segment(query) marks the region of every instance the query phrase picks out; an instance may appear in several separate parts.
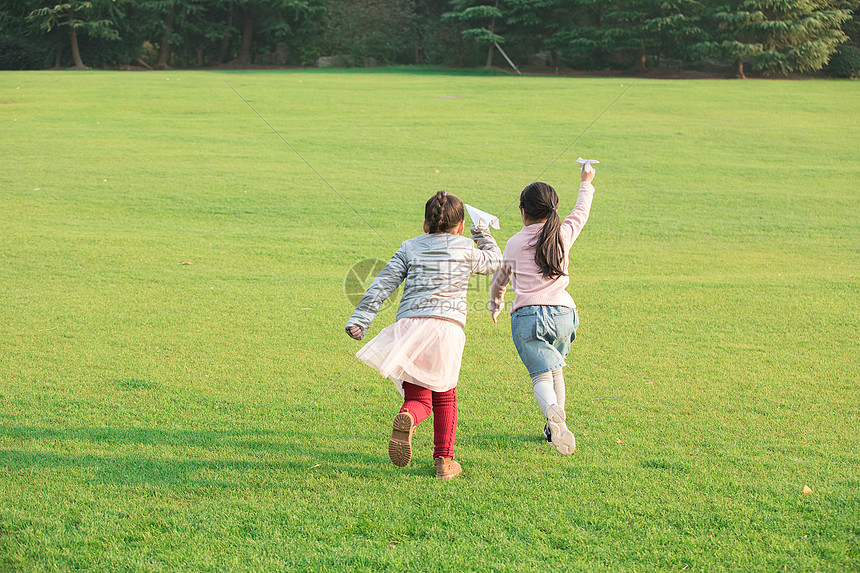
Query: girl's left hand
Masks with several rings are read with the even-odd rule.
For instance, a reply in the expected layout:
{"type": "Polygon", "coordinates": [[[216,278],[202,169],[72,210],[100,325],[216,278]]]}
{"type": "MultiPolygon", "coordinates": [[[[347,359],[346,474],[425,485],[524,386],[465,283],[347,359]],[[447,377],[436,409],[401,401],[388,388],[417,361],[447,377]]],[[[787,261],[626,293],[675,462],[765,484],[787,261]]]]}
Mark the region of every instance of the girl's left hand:
{"type": "Polygon", "coordinates": [[[361,340],[363,338],[363,334],[360,327],[356,326],[352,326],[347,329],[347,333],[353,338],[357,340],[361,340]]]}
{"type": "Polygon", "coordinates": [[[497,304],[491,302],[490,305],[491,318],[492,318],[494,324],[497,323],[497,318],[501,312],[503,307],[499,306],[495,305],[497,304]]]}

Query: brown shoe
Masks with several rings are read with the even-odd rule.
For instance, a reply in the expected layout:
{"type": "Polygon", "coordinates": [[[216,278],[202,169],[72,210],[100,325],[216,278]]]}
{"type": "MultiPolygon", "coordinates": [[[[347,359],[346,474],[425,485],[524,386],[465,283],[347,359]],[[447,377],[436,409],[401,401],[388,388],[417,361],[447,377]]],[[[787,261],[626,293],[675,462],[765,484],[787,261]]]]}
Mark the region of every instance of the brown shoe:
{"type": "Polygon", "coordinates": [[[460,464],[452,458],[439,457],[435,458],[436,470],[436,477],[442,479],[452,479],[462,473],[462,468],[460,464]]]}
{"type": "Polygon", "coordinates": [[[401,412],[394,416],[392,434],[388,447],[389,455],[391,460],[396,466],[403,467],[409,464],[411,460],[412,452],[411,444],[412,436],[415,430],[414,418],[410,412],[401,412]]]}

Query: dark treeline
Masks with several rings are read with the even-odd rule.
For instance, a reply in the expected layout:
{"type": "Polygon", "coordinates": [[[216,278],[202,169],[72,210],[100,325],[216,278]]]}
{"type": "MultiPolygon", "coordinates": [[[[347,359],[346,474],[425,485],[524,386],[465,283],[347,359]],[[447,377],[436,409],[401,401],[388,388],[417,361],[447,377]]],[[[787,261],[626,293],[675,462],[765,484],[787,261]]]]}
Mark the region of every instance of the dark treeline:
{"type": "Polygon", "coordinates": [[[0,8],[0,69],[149,67],[154,69],[262,65],[293,66],[423,64],[465,67],[506,65],[501,50],[515,63],[529,67],[642,70],[657,66],[730,68],[739,78],[751,70],[767,74],[805,73],[824,69],[834,75],[856,77],[860,68],[860,0],[275,0],[4,0],[0,8]]]}

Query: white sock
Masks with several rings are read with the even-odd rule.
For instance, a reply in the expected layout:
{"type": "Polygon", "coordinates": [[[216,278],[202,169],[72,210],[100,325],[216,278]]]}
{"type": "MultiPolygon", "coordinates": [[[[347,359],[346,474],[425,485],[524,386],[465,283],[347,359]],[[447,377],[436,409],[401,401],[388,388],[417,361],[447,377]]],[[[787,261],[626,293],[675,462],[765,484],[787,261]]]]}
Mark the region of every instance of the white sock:
{"type": "Polygon", "coordinates": [[[548,408],[554,404],[558,404],[553,382],[553,376],[551,372],[548,372],[532,377],[532,381],[535,398],[542,412],[546,416],[548,408]]]}
{"type": "Polygon", "coordinates": [[[563,410],[565,407],[565,396],[566,396],[564,379],[563,374],[561,369],[552,371],[552,373],[554,390],[558,404],[563,410]]]}

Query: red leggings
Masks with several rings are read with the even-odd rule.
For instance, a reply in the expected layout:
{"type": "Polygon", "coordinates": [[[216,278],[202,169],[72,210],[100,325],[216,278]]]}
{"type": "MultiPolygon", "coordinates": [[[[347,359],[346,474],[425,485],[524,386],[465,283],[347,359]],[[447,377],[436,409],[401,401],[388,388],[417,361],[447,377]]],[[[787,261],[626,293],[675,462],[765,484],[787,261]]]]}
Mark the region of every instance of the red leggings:
{"type": "Polygon", "coordinates": [[[416,426],[428,417],[432,411],[434,415],[434,458],[441,457],[453,457],[453,449],[455,438],[457,418],[456,388],[443,392],[436,392],[404,381],[403,385],[404,395],[404,402],[400,412],[408,411],[414,417],[416,426]]]}

